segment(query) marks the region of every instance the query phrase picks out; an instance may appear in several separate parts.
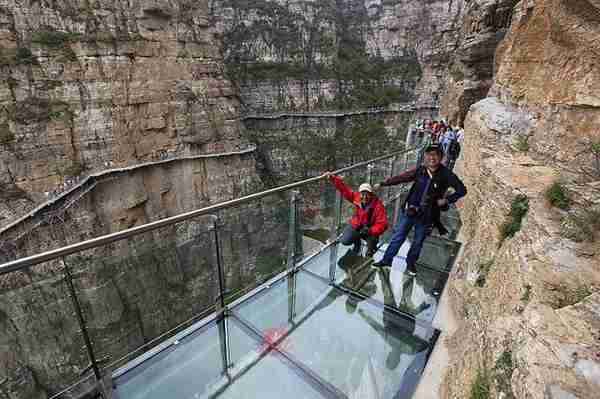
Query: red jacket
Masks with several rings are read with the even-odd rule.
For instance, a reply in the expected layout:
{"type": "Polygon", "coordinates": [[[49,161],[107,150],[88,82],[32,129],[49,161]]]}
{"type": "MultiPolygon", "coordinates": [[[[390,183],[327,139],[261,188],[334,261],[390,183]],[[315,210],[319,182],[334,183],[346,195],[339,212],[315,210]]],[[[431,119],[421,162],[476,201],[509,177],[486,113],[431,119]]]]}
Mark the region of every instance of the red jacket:
{"type": "Polygon", "coordinates": [[[360,193],[351,190],[349,186],[345,184],[342,178],[332,175],[330,178],[331,181],[344,198],[353,204],[353,215],[349,223],[355,228],[358,228],[363,225],[369,225],[369,235],[378,236],[382,234],[388,227],[387,215],[383,203],[378,197],[374,197],[370,204],[364,209],[361,206],[361,202],[360,193]],[[369,222],[369,209],[372,209],[371,214],[371,219],[369,222]]]}

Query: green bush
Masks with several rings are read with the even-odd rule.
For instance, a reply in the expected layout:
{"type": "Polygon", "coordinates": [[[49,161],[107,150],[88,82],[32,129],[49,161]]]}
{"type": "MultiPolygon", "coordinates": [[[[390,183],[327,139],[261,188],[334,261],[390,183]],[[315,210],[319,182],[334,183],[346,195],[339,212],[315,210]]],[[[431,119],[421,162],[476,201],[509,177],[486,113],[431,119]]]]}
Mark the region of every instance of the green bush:
{"type": "Polygon", "coordinates": [[[528,303],[530,301],[531,293],[532,286],[529,284],[523,285],[524,291],[521,297],[521,301],[528,303]]]}
{"type": "Polygon", "coordinates": [[[529,143],[529,137],[525,135],[517,135],[514,140],[514,147],[519,151],[523,152],[527,152],[530,148],[529,143]]]}
{"type": "Polygon", "coordinates": [[[32,42],[36,43],[50,47],[56,48],[64,46],[70,42],[78,39],[80,35],[76,33],[69,32],[51,31],[41,31],[37,32],[34,32],[32,36],[32,42]]]}
{"type": "Polygon", "coordinates": [[[478,369],[477,374],[474,380],[471,385],[470,394],[469,399],[486,399],[490,398],[490,381],[489,372],[484,369],[478,369]]]}
{"type": "Polygon", "coordinates": [[[33,55],[29,49],[24,47],[19,47],[16,51],[16,61],[18,64],[29,65],[33,65],[38,64],[37,58],[33,55]]]}
{"type": "Polygon", "coordinates": [[[500,226],[500,246],[505,239],[514,237],[513,236],[521,229],[522,221],[529,209],[529,200],[526,195],[520,194],[513,199],[511,206],[511,210],[506,221],[500,226]]]}
{"type": "Polygon", "coordinates": [[[31,52],[28,48],[23,47],[19,47],[15,49],[0,49],[0,65],[12,66],[19,65],[37,65],[38,63],[37,59],[31,52]]]}
{"type": "Polygon", "coordinates": [[[600,208],[596,207],[592,207],[567,214],[561,220],[561,229],[560,233],[562,237],[578,242],[592,242],[599,236],[600,226],[600,208]]]}
{"type": "Polygon", "coordinates": [[[494,263],[493,259],[486,261],[479,264],[478,267],[479,274],[476,281],[475,280],[475,285],[478,287],[484,287],[486,282],[487,276],[488,275],[490,270],[494,263]]]}
{"type": "Polygon", "coordinates": [[[0,126],[0,144],[6,144],[10,143],[14,141],[15,137],[14,133],[9,130],[8,126],[0,126]]]}
{"type": "Polygon", "coordinates": [[[514,399],[515,397],[512,391],[511,384],[512,375],[515,369],[515,366],[512,360],[512,352],[509,350],[505,350],[496,361],[494,368],[494,376],[495,380],[498,390],[505,394],[504,398],[509,399],[514,399]]]}
{"type": "Polygon", "coordinates": [[[453,77],[454,81],[458,82],[463,81],[465,76],[460,64],[456,62],[454,62],[450,67],[449,74],[453,77]]]}
{"type": "Polygon", "coordinates": [[[63,170],[63,174],[67,176],[76,176],[80,175],[83,171],[84,170],[84,166],[78,161],[72,161],[74,162],[63,170]]]}
{"type": "Polygon", "coordinates": [[[600,176],[600,142],[593,142],[590,147],[590,151],[594,157],[594,168],[597,175],[600,176]]]}
{"type": "Polygon", "coordinates": [[[570,200],[568,196],[567,192],[564,186],[559,182],[555,182],[546,190],[545,195],[546,199],[550,202],[551,205],[559,208],[565,210],[569,208],[570,204],[570,200]]]}
{"type": "Polygon", "coordinates": [[[551,306],[555,309],[559,309],[567,306],[571,306],[576,304],[582,301],[593,293],[591,286],[584,284],[580,284],[574,287],[570,287],[564,284],[560,284],[553,287],[556,294],[556,297],[551,306]]]}

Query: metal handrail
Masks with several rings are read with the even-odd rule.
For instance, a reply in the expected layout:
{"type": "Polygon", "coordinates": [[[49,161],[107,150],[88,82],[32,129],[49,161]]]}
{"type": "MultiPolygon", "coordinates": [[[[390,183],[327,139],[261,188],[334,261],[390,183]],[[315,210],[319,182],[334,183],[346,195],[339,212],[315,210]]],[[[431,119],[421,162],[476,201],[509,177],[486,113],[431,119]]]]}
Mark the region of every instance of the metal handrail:
{"type": "MultiPolygon", "coordinates": [[[[105,235],[70,245],[23,258],[8,262],[0,265],[0,275],[20,270],[45,262],[56,259],[92,248],[105,245],[141,234],[168,226],[194,218],[262,198],[274,194],[286,191],[312,183],[325,177],[321,175],[296,182],[220,203],[138,226],[105,235]]],[[[416,150],[416,147],[397,151],[366,161],[342,168],[332,173],[339,174],[405,153],[409,153],[416,150]]]]}

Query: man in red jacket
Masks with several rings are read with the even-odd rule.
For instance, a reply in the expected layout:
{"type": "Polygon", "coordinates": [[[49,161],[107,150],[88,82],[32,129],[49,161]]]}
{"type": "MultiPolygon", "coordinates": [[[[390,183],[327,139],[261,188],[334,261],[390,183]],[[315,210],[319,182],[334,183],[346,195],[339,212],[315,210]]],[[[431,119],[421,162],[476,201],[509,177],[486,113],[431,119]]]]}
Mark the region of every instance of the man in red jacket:
{"type": "Polygon", "coordinates": [[[365,239],[368,245],[367,256],[371,256],[375,254],[380,235],[386,230],[388,225],[386,213],[383,203],[375,194],[371,185],[367,183],[360,184],[358,192],[353,191],[349,186],[345,184],[342,178],[327,171],[325,174],[345,199],[353,204],[353,215],[342,235],[340,242],[344,245],[354,245],[353,250],[357,254],[360,250],[361,239],[365,239]]]}

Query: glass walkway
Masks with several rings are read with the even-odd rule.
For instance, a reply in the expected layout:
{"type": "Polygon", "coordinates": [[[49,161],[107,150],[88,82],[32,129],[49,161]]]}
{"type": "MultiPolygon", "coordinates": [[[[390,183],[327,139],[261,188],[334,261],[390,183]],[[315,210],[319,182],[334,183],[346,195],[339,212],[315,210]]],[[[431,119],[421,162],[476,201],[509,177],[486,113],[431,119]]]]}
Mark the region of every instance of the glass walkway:
{"type": "MultiPolygon", "coordinates": [[[[49,398],[187,399],[214,398],[325,398],[396,399],[412,397],[440,332],[431,326],[442,293],[460,246],[459,242],[433,235],[427,239],[414,277],[405,272],[405,256],[409,243],[405,243],[391,268],[380,270],[370,266],[382,256],[391,232],[387,232],[375,257],[367,258],[337,243],[337,238],[351,210],[326,180],[319,177],[238,199],[43,254],[17,258],[0,266],[2,278],[27,269],[64,271],[64,288],[53,294],[62,307],[71,302],[74,311],[57,313],[63,325],[73,325],[72,337],[62,337],[82,353],[71,368],[77,372],[55,375],[56,387],[49,398]],[[115,273],[128,284],[119,290],[120,301],[139,312],[130,318],[123,310],[119,320],[113,313],[115,300],[101,290],[114,283],[115,273]],[[142,338],[131,325],[141,326],[142,338]]],[[[410,149],[338,171],[351,186],[363,181],[376,182],[418,163],[419,149],[410,149]]],[[[408,187],[395,187],[381,194],[385,201],[391,225],[396,217],[408,187]]],[[[442,220],[454,239],[461,223],[453,208],[442,220]]],[[[59,340],[56,354],[73,349],[59,340]]]]}

